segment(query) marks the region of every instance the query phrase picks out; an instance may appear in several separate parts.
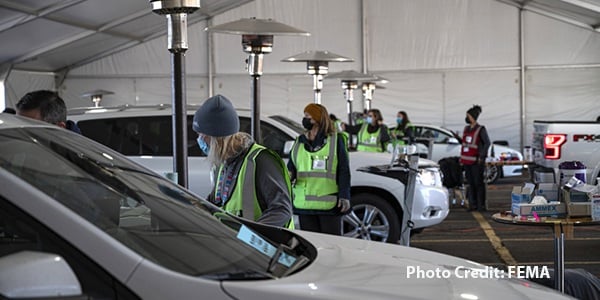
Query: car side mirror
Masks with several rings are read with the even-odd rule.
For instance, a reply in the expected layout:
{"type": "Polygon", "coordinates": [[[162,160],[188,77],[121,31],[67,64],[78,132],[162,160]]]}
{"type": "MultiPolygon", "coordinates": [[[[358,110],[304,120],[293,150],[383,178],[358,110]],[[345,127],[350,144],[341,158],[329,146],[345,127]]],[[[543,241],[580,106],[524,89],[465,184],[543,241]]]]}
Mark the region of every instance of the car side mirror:
{"type": "Polygon", "coordinates": [[[459,139],[453,138],[455,137],[450,137],[447,142],[449,143],[447,144],[460,144],[458,140],[459,139]]]}
{"type": "Polygon", "coordinates": [[[60,256],[55,254],[35,251],[22,251],[0,257],[0,294],[8,298],[45,298],[78,296],[82,295],[82,291],[81,286],[74,272],[65,260],[60,256]]]}
{"type": "Polygon", "coordinates": [[[283,151],[284,155],[289,155],[291,151],[295,141],[293,140],[289,140],[285,142],[284,145],[283,151]]]}

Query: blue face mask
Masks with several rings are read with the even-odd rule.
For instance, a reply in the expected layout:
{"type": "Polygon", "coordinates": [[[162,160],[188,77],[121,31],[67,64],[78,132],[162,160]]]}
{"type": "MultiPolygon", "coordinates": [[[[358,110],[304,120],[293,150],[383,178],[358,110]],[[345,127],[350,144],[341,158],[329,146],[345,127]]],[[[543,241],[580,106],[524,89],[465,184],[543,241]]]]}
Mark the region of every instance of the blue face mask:
{"type": "Polygon", "coordinates": [[[209,154],[210,149],[208,144],[200,137],[198,137],[197,140],[197,142],[201,151],[207,155],[209,154]]]}
{"type": "Polygon", "coordinates": [[[396,118],[397,124],[401,124],[403,120],[403,118],[402,117],[398,117],[396,118]]]}
{"type": "Polygon", "coordinates": [[[373,120],[373,118],[372,117],[368,117],[367,116],[366,121],[368,124],[372,124],[373,120]]]}

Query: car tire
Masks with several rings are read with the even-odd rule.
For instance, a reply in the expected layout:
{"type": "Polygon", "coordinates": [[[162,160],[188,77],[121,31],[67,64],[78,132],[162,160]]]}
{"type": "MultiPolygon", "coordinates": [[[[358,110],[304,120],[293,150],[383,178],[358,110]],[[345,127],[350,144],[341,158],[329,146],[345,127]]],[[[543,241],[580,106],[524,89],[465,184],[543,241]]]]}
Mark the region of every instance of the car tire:
{"type": "Polygon", "coordinates": [[[488,184],[492,184],[496,182],[500,176],[500,168],[495,165],[491,165],[486,167],[484,174],[485,182],[488,184]]]}
{"type": "Polygon", "coordinates": [[[352,211],[342,217],[342,235],[348,237],[357,238],[382,242],[397,243],[400,237],[400,220],[392,206],[384,199],[376,195],[364,193],[352,196],[352,211]]]}

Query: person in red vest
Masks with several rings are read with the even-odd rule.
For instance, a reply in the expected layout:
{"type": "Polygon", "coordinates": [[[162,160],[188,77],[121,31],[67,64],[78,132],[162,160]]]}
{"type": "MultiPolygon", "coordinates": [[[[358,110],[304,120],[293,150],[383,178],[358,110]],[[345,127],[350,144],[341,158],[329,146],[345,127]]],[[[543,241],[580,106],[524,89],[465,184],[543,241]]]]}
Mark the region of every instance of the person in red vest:
{"type": "Polygon", "coordinates": [[[468,125],[464,127],[462,142],[460,161],[464,168],[469,190],[469,211],[477,210],[482,211],[486,211],[486,194],[484,180],[485,162],[490,144],[490,140],[486,128],[477,122],[478,117],[482,111],[480,105],[475,105],[467,111],[465,121],[468,125]]]}

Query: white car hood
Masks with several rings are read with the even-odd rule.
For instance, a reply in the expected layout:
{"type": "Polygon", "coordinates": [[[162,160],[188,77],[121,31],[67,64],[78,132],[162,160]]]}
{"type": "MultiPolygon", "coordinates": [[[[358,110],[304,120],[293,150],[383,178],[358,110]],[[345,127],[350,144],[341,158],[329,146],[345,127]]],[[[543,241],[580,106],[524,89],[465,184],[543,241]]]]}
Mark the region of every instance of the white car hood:
{"type": "Polygon", "coordinates": [[[291,276],[275,280],[249,281],[227,281],[222,284],[227,293],[238,299],[264,299],[265,294],[270,299],[399,299],[570,299],[550,289],[523,280],[490,278],[468,279],[454,277],[456,267],[487,270],[485,266],[459,258],[424,250],[395,245],[307,232],[295,231],[310,241],[318,250],[317,258],[311,265],[291,276]],[[415,274],[408,278],[407,269],[411,267],[419,267],[423,270],[450,270],[452,274],[451,278],[416,278],[415,274]]]}
{"type": "MultiPolygon", "coordinates": [[[[392,162],[392,154],[387,152],[367,152],[355,151],[353,152],[349,152],[350,163],[352,168],[364,167],[365,166],[388,165],[392,162]]],[[[437,166],[438,164],[431,160],[423,158],[419,158],[418,162],[418,166],[420,167],[437,166]]]]}

